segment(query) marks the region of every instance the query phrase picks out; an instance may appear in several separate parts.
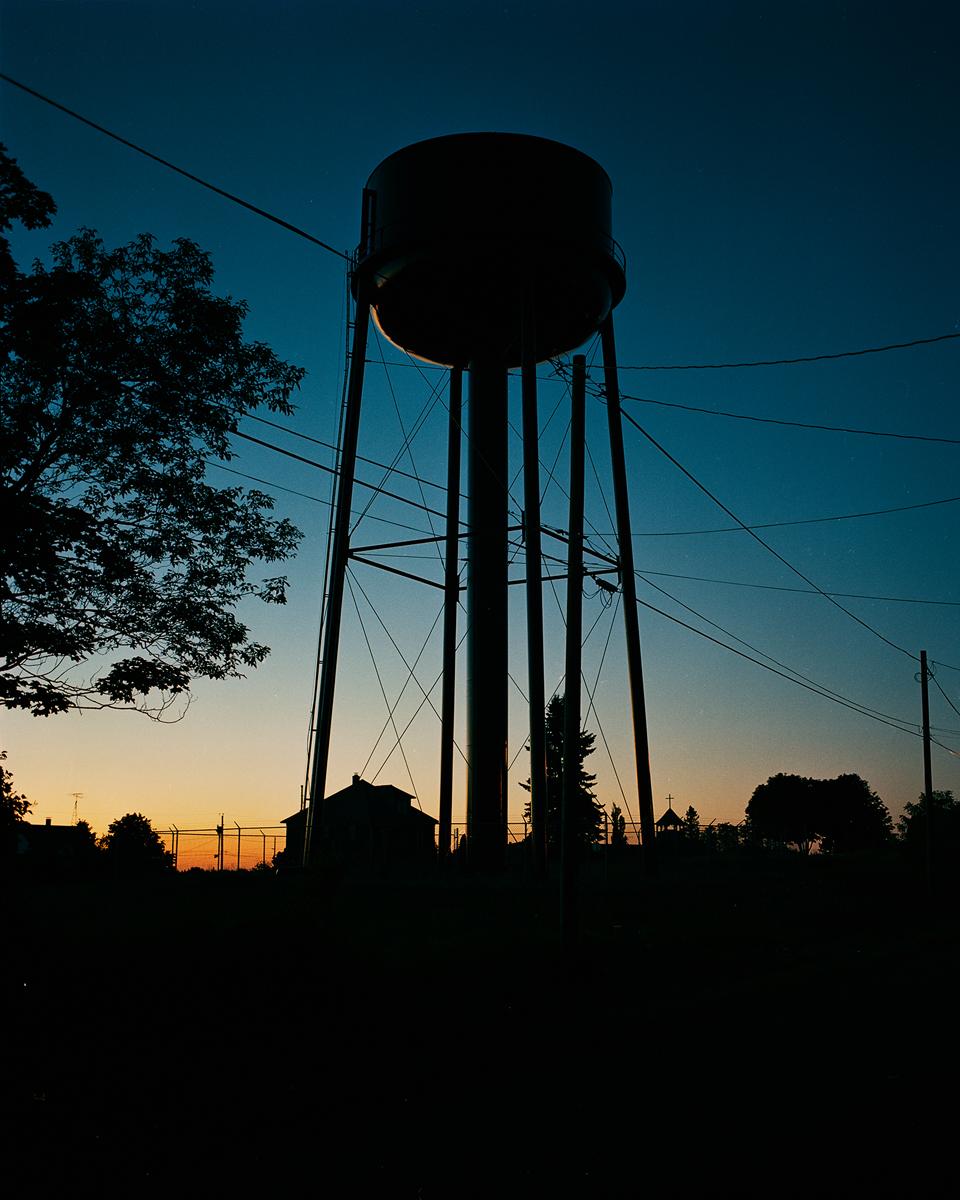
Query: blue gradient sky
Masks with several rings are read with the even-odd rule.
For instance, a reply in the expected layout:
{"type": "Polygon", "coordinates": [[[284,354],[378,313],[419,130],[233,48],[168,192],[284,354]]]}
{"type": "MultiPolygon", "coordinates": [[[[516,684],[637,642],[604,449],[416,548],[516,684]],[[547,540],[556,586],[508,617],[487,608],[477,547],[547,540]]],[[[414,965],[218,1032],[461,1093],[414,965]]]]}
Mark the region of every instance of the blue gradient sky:
{"type": "MultiPolygon", "coordinates": [[[[767,359],[841,350],[959,331],[957,10],[945,4],[514,4],[59,2],[3,0],[2,71],[345,250],[357,241],[360,190],[370,170],[391,151],[420,138],[467,130],[522,131],[569,142],[599,160],[614,181],[614,231],[628,258],[628,294],[615,315],[622,364],[767,359]]],[[[297,808],[304,770],[327,514],[322,503],[277,491],[277,507],[305,531],[286,608],[245,608],[253,635],[274,647],[269,661],[246,681],[198,684],[190,711],[173,727],[110,712],[44,720],[4,713],[2,739],[18,784],[36,803],[35,819],[69,820],[74,800],[96,829],[134,808],[161,824],[273,823],[297,808]]],[[[290,428],[332,442],[343,361],[343,262],[205,191],[1,83],[2,138],[30,177],[58,201],[55,228],[14,239],[23,264],[82,225],[117,245],[146,230],[162,241],[188,236],[213,253],[219,290],[250,302],[248,333],[309,370],[290,428]]],[[[775,772],[863,774],[895,813],[922,790],[921,742],[780,679],[648,611],[641,611],[656,807],[695,805],[704,819],[739,819],[754,787],[775,772]]],[[[757,425],[633,402],[627,410],[745,521],[784,521],[920,503],[957,494],[957,447],[757,425]]],[[[788,419],[959,438],[960,342],[829,363],[722,372],[623,372],[624,391],[645,398],[788,419]]],[[[920,721],[916,665],[816,596],[650,576],[675,596],[749,643],[838,692],[898,718],[920,721]]],[[[825,589],[959,602],[955,504],[896,515],[763,531],[775,549],[825,589]]],[[[630,427],[625,432],[638,569],[788,587],[805,585],[743,533],[648,536],[729,525],[731,521],[630,427]]],[[[348,596],[330,775],[331,789],[358,772],[408,788],[407,768],[386,742],[369,758],[387,712],[348,596]]],[[[390,461],[422,408],[433,377],[369,367],[360,453],[390,461]]],[[[899,645],[960,667],[957,607],[846,599],[842,602],[899,645]]],[[[408,659],[416,656],[439,609],[440,594],[358,566],[355,575],[408,659]]],[[[604,732],[634,815],[636,782],[629,743],[622,639],[616,624],[587,726],[604,732]]],[[[327,475],[241,443],[233,468],[324,500],[330,496],[327,475]]],[[[425,810],[435,813],[439,723],[424,707],[403,744],[425,810]]],[[[566,475],[564,388],[547,380],[541,390],[542,461],[566,475]]],[[[446,412],[437,403],[412,447],[417,471],[442,482],[446,412]]],[[[412,535],[370,519],[378,516],[431,532],[424,514],[378,499],[356,534],[365,543],[412,535]]],[[[585,601],[586,677],[596,679],[611,616],[593,595],[585,601]]],[[[407,674],[370,611],[363,618],[392,699],[407,674]]],[[[551,589],[546,590],[548,690],[562,674],[562,627],[551,589]]],[[[512,589],[512,674],[525,689],[522,589],[512,589]]],[[[609,478],[602,408],[592,407],[587,440],[601,479],[609,478]]],[[[593,761],[603,801],[624,803],[600,738],[593,761]]],[[[935,787],[960,787],[958,759],[934,747],[935,787]]],[[[600,488],[588,487],[588,519],[598,535],[612,532],[600,488]]],[[[525,713],[519,690],[511,693],[511,757],[523,747],[525,713]]],[[[417,671],[427,687],[440,672],[437,630],[417,671]]],[[[511,773],[512,810],[519,818],[527,769],[522,752],[511,773]]],[[[933,724],[957,731],[960,718],[933,689],[933,724]]],[[[327,463],[331,453],[274,430],[270,439],[327,463]]],[[[700,626],[670,599],[641,582],[640,597],[700,626]]],[[[544,521],[566,525],[562,493],[549,489],[544,521]]],[[[960,708],[960,673],[942,666],[937,679],[960,708]]],[[[396,713],[402,728],[420,700],[412,686],[396,713]]],[[[393,480],[395,490],[420,498],[410,481],[393,480]]],[[[454,813],[465,806],[460,768],[454,813]]]]}

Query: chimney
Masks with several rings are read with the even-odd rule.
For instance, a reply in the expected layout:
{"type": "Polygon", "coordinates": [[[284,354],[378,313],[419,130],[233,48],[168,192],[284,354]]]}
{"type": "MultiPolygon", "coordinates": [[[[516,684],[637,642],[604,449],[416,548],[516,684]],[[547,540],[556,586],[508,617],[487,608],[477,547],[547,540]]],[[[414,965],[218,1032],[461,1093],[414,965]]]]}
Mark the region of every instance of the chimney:
{"type": "Polygon", "coordinates": [[[352,777],[352,784],[355,788],[361,781],[360,775],[355,773],[352,777]]]}
{"type": "Polygon", "coordinates": [[[45,821],[45,826],[51,826],[53,820],[49,817],[47,817],[45,821]]]}

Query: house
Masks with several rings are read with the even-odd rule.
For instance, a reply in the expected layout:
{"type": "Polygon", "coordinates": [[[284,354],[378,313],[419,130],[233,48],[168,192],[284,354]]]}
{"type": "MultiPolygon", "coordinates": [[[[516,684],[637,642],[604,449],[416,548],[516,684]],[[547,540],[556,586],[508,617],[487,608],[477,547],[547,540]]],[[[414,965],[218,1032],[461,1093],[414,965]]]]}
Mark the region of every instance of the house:
{"type": "MultiPolygon", "coordinates": [[[[314,830],[315,850],[323,860],[348,869],[380,871],[399,864],[408,865],[424,864],[433,861],[436,852],[435,829],[437,820],[412,805],[413,796],[390,784],[378,785],[365,781],[355,774],[349,786],[325,798],[321,804],[319,830],[314,830]]],[[[285,858],[290,865],[299,865],[303,859],[308,809],[304,808],[283,821],[287,831],[285,858]]]]}
{"type": "Polygon", "coordinates": [[[25,821],[17,822],[14,828],[14,851],[19,860],[33,864],[71,864],[86,860],[95,849],[94,837],[85,822],[75,825],[54,825],[48,817],[43,825],[35,825],[25,821]]]}

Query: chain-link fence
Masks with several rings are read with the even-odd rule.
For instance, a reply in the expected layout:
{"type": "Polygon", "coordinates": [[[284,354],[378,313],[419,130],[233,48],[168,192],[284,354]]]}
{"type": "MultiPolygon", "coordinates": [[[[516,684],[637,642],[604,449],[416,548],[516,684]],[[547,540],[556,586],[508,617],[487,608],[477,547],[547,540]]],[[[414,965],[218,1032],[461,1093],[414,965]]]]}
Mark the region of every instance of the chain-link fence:
{"type": "MultiPolygon", "coordinates": [[[[197,868],[209,870],[249,870],[262,865],[271,866],[277,854],[286,848],[286,827],[282,825],[246,826],[226,823],[206,829],[180,829],[176,827],[157,831],[178,870],[197,868]]],[[[738,825],[712,822],[695,828],[689,825],[659,830],[658,841],[698,845],[705,850],[731,850],[742,842],[745,830],[742,822],[738,825]]],[[[529,835],[529,823],[525,821],[508,822],[508,846],[522,847],[529,835]]],[[[451,846],[455,851],[466,836],[467,822],[465,817],[453,820],[451,827],[451,846]]],[[[627,845],[636,846],[640,843],[639,828],[629,821],[623,830],[627,845]]],[[[609,845],[613,839],[609,820],[605,820],[600,836],[599,846],[609,845]]]]}
{"type": "Polygon", "coordinates": [[[262,865],[271,866],[275,857],[286,846],[286,826],[242,826],[225,824],[205,829],[180,829],[176,827],[158,831],[166,849],[172,856],[177,870],[196,868],[211,870],[248,870],[262,865]]]}

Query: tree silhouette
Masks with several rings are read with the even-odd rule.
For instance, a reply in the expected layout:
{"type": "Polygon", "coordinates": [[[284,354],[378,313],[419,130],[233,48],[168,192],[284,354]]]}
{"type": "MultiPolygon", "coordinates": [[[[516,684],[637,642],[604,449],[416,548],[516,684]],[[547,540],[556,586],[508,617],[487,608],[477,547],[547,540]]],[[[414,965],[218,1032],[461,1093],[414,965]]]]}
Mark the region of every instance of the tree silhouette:
{"type": "Polygon", "coordinates": [[[7,757],[7,751],[0,751],[0,851],[7,852],[12,848],[17,825],[24,820],[33,803],[15,790],[12,773],[1,764],[7,757]]]}
{"type": "Polygon", "coordinates": [[[696,809],[692,805],[688,807],[683,818],[683,835],[690,843],[697,843],[700,839],[700,818],[696,809]]]}
{"type": "MultiPolygon", "coordinates": [[[[272,499],[260,491],[216,486],[207,480],[208,464],[231,459],[231,439],[242,417],[261,406],[286,414],[304,371],[281,361],[267,346],[243,340],[244,303],[211,294],[211,257],[187,239],[161,251],[148,234],[119,249],[108,250],[94,232],[87,229],[52,248],[52,265],[20,273],[0,238],[0,488],[6,512],[0,531],[2,625],[0,629],[0,702],[42,716],[79,707],[135,707],[159,716],[194,678],[239,676],[262,661],[268,648],[251,641],[233,609],[246,596],[281,604],[285,598],[285,578],[250,579],[251,563],[279,561],[294,552],[300,534],[288,521],[271,519],[272,499]]],[[[54,202],[28,182],[0,147],[0,231],[18,219],[31,228],[48,225],[54,202]]]]}
{"type": "Polygon", "coordinates": [[[621,809],[618,805],[614,804],[610,816],[610,845],[613,850],[621,850],[627,846],[626,822],[621,809]]]}
{"type": "MultiPolygon", "coordinates": [[[[561,806],[563,779],[564,698],[555,695],[547,705],[545,720],[547,795],[546,825],[548,850],[559,854],[561,839],[561,806]]],[[[583,765],[587,757],[594,752],[595,735],[581,729],[579,736],[578,757],[578,777],[575,795],[575,814],[574,823],[577,843],[582,846],[595,845],[602,839],[604,809],[593,792],[596,776],[585,771],[583,765]]],[[[531,805],[528,800],[523,815],[528,822],[531,818],[531,805]]],[[[529,792],[529,779],[522,787],[529,792]]]]}
{"type": "MultiPolygon", "coordinates": [[[[934,790],[931,795],[932,833],[939,851],[948,850],[954,852],[960,849],[960,802],[954,796],[951,790],[934,790]]],[[[904,806],[904,812],[897,822],[897,833],[909,850],[918,850],[925,846],[927,826],[927,806],[923,794],[914,802],[907,802],[904,806]]]]}
{"type": "Polygon", "coordinates": [[[115,820],[109,825],[107,834],[100,841],[108,863],[121,873],[137,874],[172,868],[172,856],[165,851],[161,838],[153,828],[148,818],[139,813],[129,813],[115,820]]]}
{"type": "Polygon", "coordinates": [[[866,781],[854,773],[825,780],[790,775],[778,774],[756,788],[747,806],[746,813],[751,834],[765,841],[793,844],[803,853],[808,853],[816,845],[824,852],[839,852],[876,848],[891,839],[892,825],[888,811],[866,781]]]}
{"type": "Polygon", "coordinates": [[[892,821],[885,806],[866,781],[856,774],[840,775],[836,779],[814,781],[817,811],[817,825],[820,838],[820,849],[824,852],[839,852],[872,849],[889,842],[892,836],[892,821]]]}
{"type": "Polygon", "coordinates": [[[778,773],[756,788],[746,808],[746,814],[752,833],[766,841],[794,844],[801,853],[808,854],[818,837],[811,793],[811,781],[803,777],[778,773]]]}

